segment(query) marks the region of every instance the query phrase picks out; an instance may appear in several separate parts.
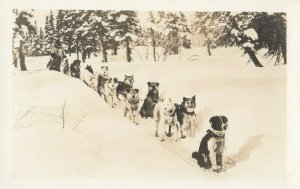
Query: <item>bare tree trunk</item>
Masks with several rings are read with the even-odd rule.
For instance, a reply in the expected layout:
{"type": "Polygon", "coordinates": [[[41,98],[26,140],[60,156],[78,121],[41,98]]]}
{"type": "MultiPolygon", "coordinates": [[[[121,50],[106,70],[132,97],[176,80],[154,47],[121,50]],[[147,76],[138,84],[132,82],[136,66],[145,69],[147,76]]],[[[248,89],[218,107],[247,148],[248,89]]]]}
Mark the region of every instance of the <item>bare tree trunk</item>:
{"type": "Polygon", "coordinates": [[[76,43],[76,49],[77,53],[76,51],[77,55],[77,60],[79,60],[79,49],[78,40],[76,43]]]}
{"type": "Polygon", "coordinates": [[[69,56],[71,56],[71,40],[69,40],[68,44],[68,48],[69,56]]]}
{"type": "Polygon", "coordinates": [[[211,56],[211,42],[208,38],[206,41],[208,55],[211,56]]]}
{"type": "Polygon", "coordinates": [[[264,66],[260,63],[252,49],[249,47],[244,47],[245,53],[247,53],[256,67],[262,67],[264,66]]]}
{"type": "Polygon", "coordinates": [[[116,41],[114,41],[114,42],[113,46],[114,44],[113,51],[113,55],[117,55],[118,46],[118,42],[116,41]]]}
{"type": "Polygon", "coordinates": [[[131,50],[129,44],[130,46],[130,43],[128,38],[126,38],[126,48],[127,62],[131,62],[131,55],[130,57],[131,53],[131,50]]]}
{"type": "Polygon", "coordinates": [[[98,36],[100,37],[100,43],[102,48],[102,52],[103,58],[102,62],[107,62],[107,58],[106,45],[102,38],[103,37],[98,36]]]}
{"type": "Polygon", "coordinates": [[[286,46],[284,43],[284,46],[282,48],[282,55],[284,59],[284,64],[287,64],[287,60],[286,51],[286,46]]]}
{"type": "Polygon", "coordinates": [[[25,63],[25,57],[23,51],[23,41],[20,41],[19,56],[20,63],[21,71],[27,71],[27,69],[25,63]]]}
{"type": "Polygon", "coordinates": [[[156,48],[156,43],[153,29],[151,29],[152,40],[153,54],[154,61],[156,61],[156,49],[155,46],[156,48]]]}

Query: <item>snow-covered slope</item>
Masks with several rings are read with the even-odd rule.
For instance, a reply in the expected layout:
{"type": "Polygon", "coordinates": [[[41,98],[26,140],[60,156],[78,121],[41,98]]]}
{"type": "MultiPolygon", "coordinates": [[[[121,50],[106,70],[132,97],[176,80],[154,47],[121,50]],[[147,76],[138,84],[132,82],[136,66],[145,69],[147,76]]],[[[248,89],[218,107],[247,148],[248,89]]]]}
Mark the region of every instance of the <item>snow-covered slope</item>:
{"type": "MultiPolygon", "coordinates": [[[[286,66],[258,68],[246,64],[244,58],[237,49],[222,49],[215,52],[214,57],[203,56],[195,61],[188,61],[190,55],[178,62],[179,57],[173,56],[174,62],[169,56],[169,61],[164,63],[142,62],[124,63],[116,60],[112,63],[102,63],[99,57],[87,60],[87,64],[91,64],[95,70],[99,70],[101,65],[109,65],[110,75],[115,76],[122,80],[125,74],[133,74],[135,78],[135,87],[140,89],[140,97],[144,98],[147,91],[147,81],[156,81],[160,83],[160,95],[171,97],[175,102],[180,103],[182,98],[196,95],[197,105],[197,135],[193,138],[188,138],[176,143],[167,142],[161,143],[158,138],[154,138],[154,122],[150,120],[143,120],[139,126],[134,125],[127,119],[123,117],[122,108],[111,109],[96,92],[89,88],[81,81],[53,71],[43,70],[48,58],[27,58],[29,71],[24,73],[14,72],[14,104],[15,110],[13,175],[21,177],[97,178],[162,179],[205,179],[209,178],[220,179],[255,179],[259,178],[278,179],[284,177],[285,163],[286,99],[286,66]],[[195,161],[191,157],[191,153],[197,150],[202,136],[209,127],[208,119],[214,115],[226,115],[229,120],[229,126],[226,137],[225,165],[226,171],[219,174],[209,172],[199,168],[195,161]],[[65,125],[63,125],[61,115],[65,115],[65,125]]],[[[121,59],[121,55],[115,59],[121,59]]],[[[70,60],[74,59],[73,55],[70,60]]]]}

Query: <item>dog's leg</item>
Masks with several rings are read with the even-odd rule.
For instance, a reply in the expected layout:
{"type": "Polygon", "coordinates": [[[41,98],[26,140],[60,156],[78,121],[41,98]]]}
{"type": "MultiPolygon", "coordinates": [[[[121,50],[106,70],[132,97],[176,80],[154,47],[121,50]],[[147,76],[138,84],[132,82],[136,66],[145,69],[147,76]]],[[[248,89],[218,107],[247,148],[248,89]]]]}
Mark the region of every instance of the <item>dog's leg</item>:
{"type": "Polygon", "coordinates": [[[156,120],[156,126],[155,133],[155,137],[156,137],[160,136],[158,134],[159,122],[160,121],[156,120]]]}

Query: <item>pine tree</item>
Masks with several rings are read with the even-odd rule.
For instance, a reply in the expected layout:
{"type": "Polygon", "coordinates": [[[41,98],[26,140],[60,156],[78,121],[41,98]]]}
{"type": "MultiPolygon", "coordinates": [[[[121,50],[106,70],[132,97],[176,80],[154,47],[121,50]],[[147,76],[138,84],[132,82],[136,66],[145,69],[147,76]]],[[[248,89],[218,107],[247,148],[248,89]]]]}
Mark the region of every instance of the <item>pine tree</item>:
{"type": "Polygon", "coordinates": [[[54,23],[54,16],[52,10],[50,11],[50,15],[46,17],[45,30],[45,52],[50,55],[51,49],[57,37],[57,35],[54,23]]]}
{"type": "Polygon", "coordinates": [[[183,37],[188,35],[190,32],[185,15],[181,12],[159,12],[159,14],[161,18],[159,22],[164,25],[164,30],[163,32],[164,36],[164,40],[163,44],[165,49],[165,53],[172,54],[177,54],[179,53],[179,49],[183,44],[183,37]]]}
{"type": "Polygon", "coordinates": [[[25,33],[34,31],[34,27],[30,21],[30,20],[33,16],[30,12],[24,11],[20,11],[14,8],[13,13],[14,17],[13,34],[13,51],[14,65],[17,66],[17,57],[19,57],[21,71],[25,71],[27,70],[25,62],[24,47],[25,33]]]}
{"type": "Polygon", "coordinates": [[[125,41],[126,49],[127,62],[131,62],[132,58],[131,57],[131,49],[130,45],[133,41],[137,39],[141,31],[141,29],[139,25],[139,22],[136,11],[113,11],[111,14],[112,19],[111,20],[111,24],[113,27],[111,31],[112,31],[110,35],[111,37],[115,37],[116,41],[121,41],[119,42],[125,41]]]}

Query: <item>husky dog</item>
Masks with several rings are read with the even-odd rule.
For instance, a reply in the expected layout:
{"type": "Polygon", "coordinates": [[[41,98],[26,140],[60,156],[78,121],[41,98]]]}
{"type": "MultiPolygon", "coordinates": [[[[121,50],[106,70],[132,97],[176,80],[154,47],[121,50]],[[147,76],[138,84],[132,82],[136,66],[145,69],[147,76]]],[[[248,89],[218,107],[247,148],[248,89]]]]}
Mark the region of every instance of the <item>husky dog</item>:
{"type": "Polygon", "coordinates": [[[107,80],[105,80],[104,85],[104,99],[106,103],[111,103],[111,107],[114,108],[116,107],[116,89],[118,85],[118,79],[116,78],[110,78],[107,80]]]}
{"type": "Polygon", "coordinates": [[[133,75],[129,76],[131,75],[125,75],[124,81],[122,82],[120,81],[118,86],[117,89],[117,96],[119,100],[121,100],[121,96],[123,96],[124,101],[125,99],[127,94],[133,87],[134,79],[133,75]]]}
{"type": "Polygon", "coordinates": [[[94,78],[95,77],[94,72],[91,66],[92,65],[87,65],[83,71],[82,72],[82,80],[90,87],[91,87],[92,81],[94,78]]]}
{"type": "Polygon", "coordinates": [[[80,78],[80,65],[81,61],[79,60],[74,60],[72,64],[70,66],[71,76],[76,78],[80,78]]]}
{"type": "Polygon", "coordinates": [[[108,66],[101,66],[99,75],[98,76],[97,92],[100,94],[101,97],[104,93],[104,84],[109,78],[109,71],[108,66]]]}
{"type": "Polygon", "coordinates": [[[134,88],[130,90],[126,95],[124,110],[124,115],[126,118],[128,112],[129,113],[129,117],[131,121],[132,120],[134,124],[138,125],[139,123],[138,116],[139,116],[138,112],[139,108],[139,90],[134,88]]]}
{"type": "Polygon", "coordinates": [[[205,136],[201,140],[198,152],[194,152],[191,157],[195,158],[198,162],[199,166],[208,169],[212,168],[212,170],[216,172],[220,172],[222,170],[223,162],[223,153],[225,146],[225,133],[228,126],[227,121],[228,123],[228,120],[226,116],[212,116],[209,121],[211,125],[212,129],[208,129],[205,136]]]}
{"type": "Polygon", "coordinates": [[[156,124],[155,136],[158,137],[160,134],[161,138],[161,142],[165,140],[165,136],[170,137],[174,136],[176,141],[180,139],[180,131],[178,121],[177,123],[176,107],[171,98],[168,98],[156,104],[153,113],[156,124]]]}
{"type": "Polygon", "coordinates": [[[189,130],[190,137],[192,137],[194,133],[194,121],[196,116],[195,112],[196,104],[196,96],[191,97],[193,98],[189,98],[183,97],[183,100],[181,104],[176,106],[177,119],[180,124],[181,136],[181,138],[185,138],[186,136],[186,132],[189,130]]]}
{"type": "Polygon", "coordinates": [[[61,69],[64,74],[69,75],[69,64],[68,59],[64,59],[66,60],[61,64],[61,69]]]}
{"type": "Polygon", "coordinates": [[[158,92],[159,87],[159,83],[155,82],[147,82],[148,86],[148,93],[146,99],[145,99],[140,111],[141,117],[146,118],[150,117],[153,118],[153,111],[155,107],[159,100],[159,90],[158,92]]]}

